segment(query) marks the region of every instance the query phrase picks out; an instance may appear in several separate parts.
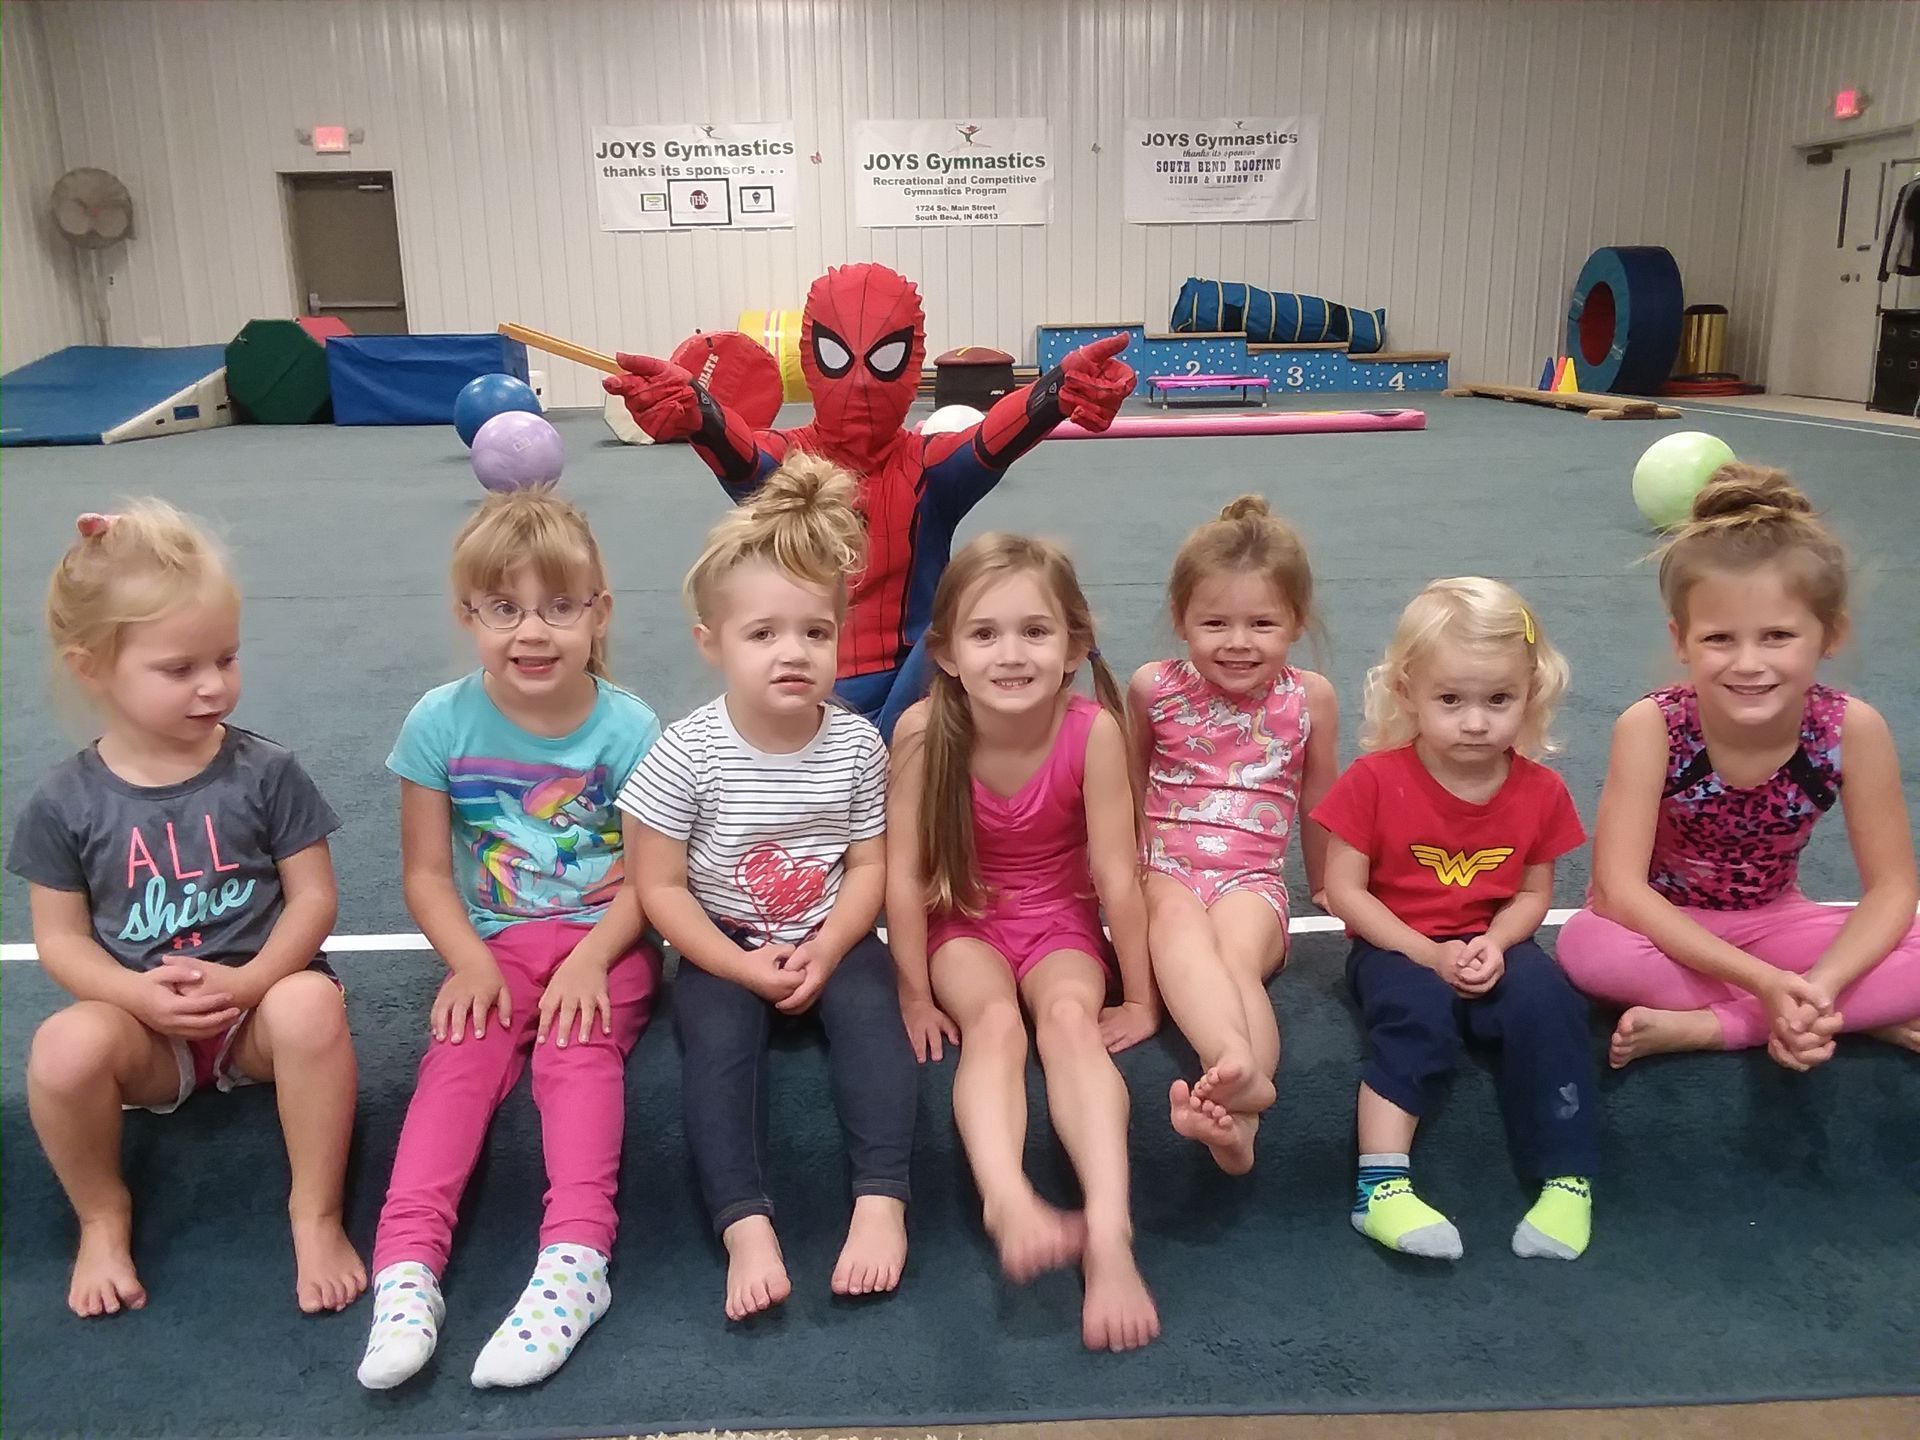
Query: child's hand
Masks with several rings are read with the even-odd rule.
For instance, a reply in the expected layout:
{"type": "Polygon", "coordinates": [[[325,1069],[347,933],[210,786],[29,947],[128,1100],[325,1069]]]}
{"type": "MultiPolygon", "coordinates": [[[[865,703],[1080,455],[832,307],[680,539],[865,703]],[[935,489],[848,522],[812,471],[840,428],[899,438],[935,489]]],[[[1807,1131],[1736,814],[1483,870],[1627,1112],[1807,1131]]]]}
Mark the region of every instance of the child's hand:
{"type": "Polygon", "coordinates": [[[139,974],[143,985],[132,1008],[137,1019],[157,1033],[191,1040],[218,1037],[243,1014],[221,980],[208,985],[203,968],[194,965],[167,963],[139,974]]]}
{"type": "Polygon", "coordinates": [[[490,961],[484,969],[476,968],[452,972],[442,984],[430,1012],[431,1033],[436,1041],[462,1042],[470,1018],[473,1037],[477,1040],[485,1037],[488,1013],[496,1011],[502,1028],[511,1024],[512,1004],[510,992],[497,966],[490,961]]]}
{"type": "Polygon", "coordinates": [[[786,961],[797,947],[782,943],[741,950],[741,967],[738,982],[769,1003],[777,1004],[792,994],[804,982],[804,972],[785,968],[786,961]]]}
{"type": "Polygon", "coordinates": [[[577,950],[552,975],[540,998],[536,1043],[545,1043],[552,1024],[555,1046],[566,1047],[569,1035],[577,1028],[578,1041],[583,1044],[589,1039],[594,1018],[598,1015],[602,1034],[611,1036],[611,1009],[607,965],[591,957],[581,958],[577,950]]]}
{"type": "Polygon", "coordinates": [[[802,976],[799,985],[783,999],[775,1002],[775,1008],[786,1014],[801,1014],[814,1003],[842,957],[815,939],[809,939],[791,950],[786,959],[784,969],[802,976]]]}
{"type": "Polygon", "coordinates": [[[1454,977],[1450,982],[1459,994],[1475,998],[1485,995],[1504,975],[1504,950],[1484,933],[1465,942],[1454,977]]]}
{"type": "Polygon", "coordinates": [[[1456,940],[1430,942],[1431,948],[1428,956],[1424,961],[1418,956],[1413,956],[1419,963],[1424,963],[1451,987],[1458,988],[1458,975],[1466,953],[1466,942],[1456,940]]]}
{"type": "Polygon", "coordinates": [[[917,1061],[924,1063],[930,1059],[937,1062],[943,1058],[942,1039],[957,1045],[961,1038],[957,1025],[931,1000],[902,1000],[902,1015],[917,1061]]]}
{"type": "Polygon", "coordinates": [[[1098,1023],[1100,1037],[1109,1053],[1116,1054],[1151,1037],[1158,1029],[1159,1017],[1156,1007],[1148,1001],[1124,1001],[1120,1005],[1103,1009],[1098,1023]]]}
{"type": "Polygon", "coordinates": [[[1800,1073],[1804,1073],[1831,1058],[1835,1052],[1836,1046],[1833,1034],[1823,1034],[1816,1031],[1790,1039],[1776,1032],[1769,1035],[1767,1048],[1769,1056],[1784,1068],[1800,1073]]]}
{"type": "Polygon", "coordinates": [[[1834,998],[1824,985],[1810,977],[1786,971],[1774,971],[1758,996],[1768,1011],[1771,1034],[1780,1039],[1787,1048],[1798,1052],[1804,1040],[1823,1031],[1828,1038],[1839,1030],[1834,998]]]}

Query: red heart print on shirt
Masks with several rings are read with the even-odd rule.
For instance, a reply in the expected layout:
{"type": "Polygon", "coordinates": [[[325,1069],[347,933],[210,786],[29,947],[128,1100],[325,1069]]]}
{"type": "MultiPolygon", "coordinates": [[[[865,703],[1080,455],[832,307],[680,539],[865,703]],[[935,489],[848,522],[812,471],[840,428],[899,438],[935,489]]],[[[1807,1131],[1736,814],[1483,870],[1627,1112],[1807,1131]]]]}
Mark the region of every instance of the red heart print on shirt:
{"type": "Polygon", "coordinates": [[[824,893],[830,869],[824,862],[797,860],[779,845],[768,843],[751,848],[736,865],[735,882],[746,892],[770,934],[784,924],[803,917],[824,893]]]}

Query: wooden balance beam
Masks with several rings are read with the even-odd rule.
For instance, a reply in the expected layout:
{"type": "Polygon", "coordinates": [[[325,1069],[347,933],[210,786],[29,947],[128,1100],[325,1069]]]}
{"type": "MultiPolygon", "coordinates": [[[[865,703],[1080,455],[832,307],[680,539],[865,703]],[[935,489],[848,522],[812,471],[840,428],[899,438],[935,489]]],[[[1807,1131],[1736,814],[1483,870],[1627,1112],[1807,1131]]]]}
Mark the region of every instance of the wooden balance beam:
{"type": "Polygon", "coordinates": [[[1471,384],[1447,389],[1447,396],[1471,396],[1547,406],[1564,410],[1584,412],[1589,419],[1608,420],[1631,419],[1672,419],[1681,417],[1681,410],[1649,400],[1606,394],[1543,391],[1530,387],[1495,384],[1471,384]]]}

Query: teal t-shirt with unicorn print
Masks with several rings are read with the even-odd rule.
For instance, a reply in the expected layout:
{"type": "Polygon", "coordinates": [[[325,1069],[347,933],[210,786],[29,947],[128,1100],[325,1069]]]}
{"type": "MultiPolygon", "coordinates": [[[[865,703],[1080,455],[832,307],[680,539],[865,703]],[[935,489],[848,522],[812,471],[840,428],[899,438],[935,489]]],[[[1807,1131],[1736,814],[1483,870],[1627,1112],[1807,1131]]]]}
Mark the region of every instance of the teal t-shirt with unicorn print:
{"type": "Polygon", "coordinates": [[[404,779],[449,795],[455,883],[477,932],[487,938],[522,920],[557,919],[587,925],[596,923],[625,880],[621,820],[613,802],[623,783],[662,732],[656,715],[642,700],[604,680],[597,680],[598,698],[586,722],[561,738],[536,735],[511,722],[488,697],[480,670],[423,695],[405,719],[386,766],[404,779]]]}

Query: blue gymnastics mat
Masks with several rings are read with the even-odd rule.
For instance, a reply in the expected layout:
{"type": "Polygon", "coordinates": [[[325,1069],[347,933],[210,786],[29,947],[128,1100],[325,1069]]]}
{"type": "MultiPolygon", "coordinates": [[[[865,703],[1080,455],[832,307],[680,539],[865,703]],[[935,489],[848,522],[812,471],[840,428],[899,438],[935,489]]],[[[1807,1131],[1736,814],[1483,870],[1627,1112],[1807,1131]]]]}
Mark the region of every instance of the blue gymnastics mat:
{"type": "Polygon", "coordinates": [[[225,382],[224,346],[209,345],[170,348],[71,346],[0,376],[0,445],[105,444],[232,423],[225,382]]]}

